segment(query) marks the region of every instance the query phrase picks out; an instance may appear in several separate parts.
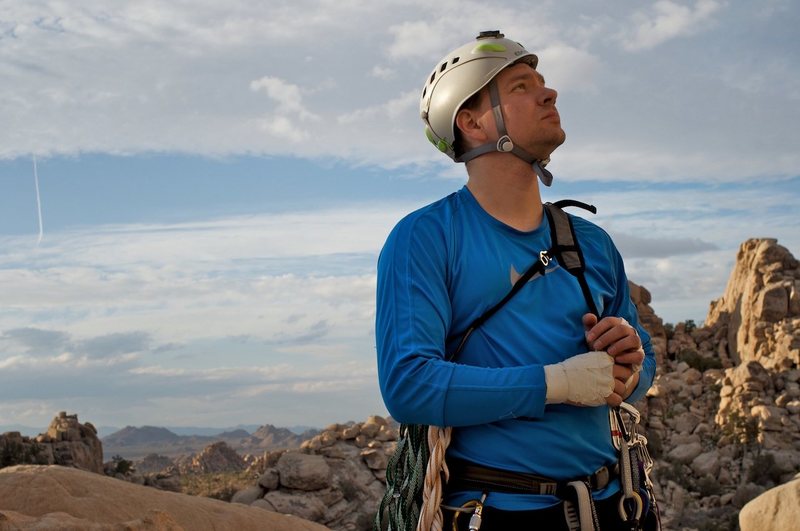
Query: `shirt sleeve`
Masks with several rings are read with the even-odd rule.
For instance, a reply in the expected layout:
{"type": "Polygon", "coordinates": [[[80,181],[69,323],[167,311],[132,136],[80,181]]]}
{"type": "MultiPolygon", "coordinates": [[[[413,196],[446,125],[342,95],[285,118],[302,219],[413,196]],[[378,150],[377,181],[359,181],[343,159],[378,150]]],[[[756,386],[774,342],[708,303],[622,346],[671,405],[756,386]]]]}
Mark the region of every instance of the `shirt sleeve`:
{"type": "Polygon", "coordinates": [[[389,412],[398,422],[446,426],[462,426],[483,424],[516,417],[538,417],[543,416],[546,390],[543,367],[539,365],[496,368],[484,368],[446,361],[445,346],[452,316],[448,288],[448,240],[444,226],[416,218],[407,218],[392,232],[379,257],[376,310],[376,340],[379,382],[383,398],[389,412]]]}

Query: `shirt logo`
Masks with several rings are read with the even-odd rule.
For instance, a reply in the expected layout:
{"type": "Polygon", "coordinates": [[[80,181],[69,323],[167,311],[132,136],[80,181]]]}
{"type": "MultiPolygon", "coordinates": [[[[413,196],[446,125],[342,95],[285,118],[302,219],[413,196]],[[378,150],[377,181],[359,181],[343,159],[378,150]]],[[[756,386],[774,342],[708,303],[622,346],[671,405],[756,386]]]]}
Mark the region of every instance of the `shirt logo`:
{"type": "MultiPolygon", "coordinates": [[[[516,282],[523,276],[514,268],[516,267],[512,264],[510,268],[510,279],[512,287],[516,282]]],[[[550,262],[551,267],[547,267],[544,271],[545,275],[561,268],[553,259],[550,262]]],[[[527,281],[530,282],[542,276],[541,272],[537,272],[527,281]]]]}

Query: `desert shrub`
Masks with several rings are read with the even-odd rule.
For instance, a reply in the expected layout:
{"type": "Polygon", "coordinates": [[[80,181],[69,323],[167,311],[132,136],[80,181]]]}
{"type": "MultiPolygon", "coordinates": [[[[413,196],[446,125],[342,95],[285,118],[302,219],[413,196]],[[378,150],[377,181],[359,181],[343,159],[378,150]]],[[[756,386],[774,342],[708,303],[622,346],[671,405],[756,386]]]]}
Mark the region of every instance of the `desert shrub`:
{"type": "Polygon", "coordinates": [[[664,328],[666,336],[667,339],[670,340],[674,337],[675,328],[674,324],[670,323],[666,323],[665,325],[664,323],[664,328]]]}
{"type": "Polygon", "coordinates": [[[739,411],[735,410],[730,413],[726,423],[722,427],[723,435],[729,436],[737,443],[741,445],[738,453],[742,456],[745,452],[755,450],[755,454],[760,454],[761,447],[758,441],[760,430],[758,419],[742,415],[739,411]]]}
{"type": "Polygon", "coordinates": [[[747,474],[747,481],[760,485],[767,486],[780,484],[781,480],[782,472],[776,463],[773,453],[763,453],[754,457],[752,465],[749,468],[747,474]]]}
{"type": "Polygon", "coordinates": [[[685,330],[687,334],[691,334],[697,327],[696,322],[695,324],[694,320],[689,319],[684,322],[685,330]]]}
{"type": "Polygon", "coordinates": [[[133,471],[133,462],[125,459],[121,455],[116,455],[112,457],[112,461],[115,467],[113,472],[124,475],[127,475],[133,471]]]}

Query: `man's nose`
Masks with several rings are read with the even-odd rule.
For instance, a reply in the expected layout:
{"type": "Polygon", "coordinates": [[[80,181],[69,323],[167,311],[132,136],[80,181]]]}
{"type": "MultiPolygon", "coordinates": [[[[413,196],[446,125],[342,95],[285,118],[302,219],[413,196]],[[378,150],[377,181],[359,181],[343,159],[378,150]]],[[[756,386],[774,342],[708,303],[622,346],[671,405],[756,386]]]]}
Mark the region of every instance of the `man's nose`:
{"type": "Polygon", "coordinates": [[[540,93],[539,100],[539,104],[543,106],[546,105],[555,105],[558,95],[556,90],[548,87],[543,87],[540,93]]]}

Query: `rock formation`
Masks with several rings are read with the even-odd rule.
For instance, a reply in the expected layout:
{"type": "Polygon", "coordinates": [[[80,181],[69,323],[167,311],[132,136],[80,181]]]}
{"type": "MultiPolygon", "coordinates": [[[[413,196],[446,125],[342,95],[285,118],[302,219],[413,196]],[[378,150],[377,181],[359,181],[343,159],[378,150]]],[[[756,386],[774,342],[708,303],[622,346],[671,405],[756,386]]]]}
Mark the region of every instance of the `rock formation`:
{"type": "Polygon", "coordinates": [[[289,515],[282,515],[256,508],[246,507],[210,499],[151,489],[73,468],[46,466],[21,465],[0,469],[0,530],[37,529],[56,529],[64,531],[108,531],[125,529],[132,531],[191,531],[218,530],[323,531],[326,527],[289,515]]]}
{"type": "Polygon", "coordinates": [[[800,264],[785,247],[778,245],[776,239],[752,239],[744,242],[739,249],[736,262],[723,297],[711,303],[705,325],[719,332],[721,354],[726,355],[735,364],[743,363],[754,360],[766,367],[800,365],[800,264]]]}
{"type": "Polygon", "coordinates": [[[260,475],[256,484],[235,494],[232,501],[284,513],[288,512],[309,520],[322,523],[333,529],[357,531],[370,529],[380,499],[385,489],[385,470],[389,456],[393,452],[398,435],[396,424],[379,416],[373,416],[363,423],[334,424],[328,427],[320,434],[304,442],[300,449],[267,452],[251,465],[250,470],[260,475]]]}
{"type": "Polygon", "coordinates": [[[298,447],[303,441],[316,435],[316,432],[299,435],[285,428],[276,427],[270,424],[267,424],[262,426],[250,435],[241,439],[239,448],[236,449],[242,452],[261,452],[268,450],[298,447]]]}
{"type": "Polygon", "coordinates": [[[69,415],[65,412],[60,412],[52,421],[46,432],[33,438],[23,436],[18,432],[10,432],[0,436],[0,447],[4,457],[0,466],[28,463],[37,464],[54,464],[79,468],[101,474],[103,473],[103,456],[102,445],[92,424],[87,422],[82,424],[78,421],[77,415],[69,415]]]}
{"type": "Polygon", "coordinates": [[[246,466],[244,459],[224,442],[220,441],[209,445],[198,454],[182,459],[177,460],[176,465],[182,474],[201,474],[225,472],[238,471],[244,470],[246,466]]]}
{"type": "Polygon", "coordinates": [[[174,460],[166,456],[165,456],[154,453],[146,456],[141,460],[134,462],[134,467],[137,472],[144,474],[156,473],[175,466],[174,460]]]}

